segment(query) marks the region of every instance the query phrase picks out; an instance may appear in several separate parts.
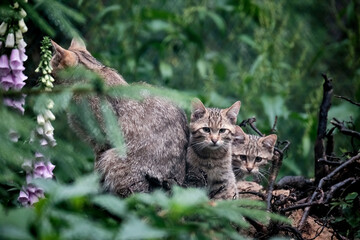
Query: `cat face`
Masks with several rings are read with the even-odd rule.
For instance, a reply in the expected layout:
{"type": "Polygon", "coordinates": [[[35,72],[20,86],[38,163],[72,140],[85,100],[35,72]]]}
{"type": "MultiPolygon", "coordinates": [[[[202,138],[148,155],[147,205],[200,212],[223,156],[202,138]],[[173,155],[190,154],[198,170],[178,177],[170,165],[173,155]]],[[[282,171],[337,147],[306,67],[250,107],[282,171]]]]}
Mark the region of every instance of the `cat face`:
{"type": "Polygon", "coordinates": [[[235,133],[235,125],[238,113],[241,105],[240,101],[235,102],[231,107],[226,109],[206,108],[199,99],[195,99],[192,104],[192,111],[190,124],[191,138],[191,145],[195,151],[201,152],[202,151],[212,151],[216,150],[229,148],[231,146],[232,138],[232,134],[235,133]]]}
{"type": "Polygon", "coordinates": [[[234,140],[232,144],[232,163],[234,172],[237,178],[241,178],[247,175],[253,175],[255,176],[261,174],[259,170],[261,166],[265,165],[272,159],[273,155],[274,148],[277,139],[277,135],[273,134],[263,137],[257,137],[259,136],[245,134],[242,129],[238,126],[236,126],[234,137],[234,140]]]}

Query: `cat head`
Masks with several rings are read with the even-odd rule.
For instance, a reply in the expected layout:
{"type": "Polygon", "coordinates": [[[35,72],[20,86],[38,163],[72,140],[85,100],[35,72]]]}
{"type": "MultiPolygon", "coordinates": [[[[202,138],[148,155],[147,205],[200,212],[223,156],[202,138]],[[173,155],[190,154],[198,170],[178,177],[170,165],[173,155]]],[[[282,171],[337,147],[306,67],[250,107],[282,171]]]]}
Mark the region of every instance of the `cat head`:
{"type": "Polygon", "coordinates": [[[74,67],[80,64],[84,65],[86,68],[91,69],[103,67],[103,65],[96,60],[87,50],[85,45],[81,39],[76,39],[74,38],[71,42],[70,46],[67,50],[63,48],[55,42],[51,40],[52,45],[54,50],[54,54],[50,62],[51,66],[53,69],[53,73],[68,67],[74,67]]]}
{"type": "Polygon", "coordinates": [[[272,158],[274,149],[277,139],[277,135],[273,134],[267,136],[261,137],[246,134],[239,126],[236,126],[235,129],[234,139],[232,145],[232,162],[235,175],[239,175],[243,174],[248,175],[255,175],[260,174],[259,168],[263,165],[267,164],[272,158]]]}
{"type": "Polygon", "coordinates": [[[235,102],[231,107],[224,109],[210,108],[206,108],[203,104],[199,99],[195,99],[192,103],[192,109],[190,125],[191,137],[191,144],[194,150],[214,150],[222,148],[227,148],[231,146],[232,136],[235,132],[235,125],[237,118],[238,113],[240,109],[241,103],[240,101],[235,102]]]}

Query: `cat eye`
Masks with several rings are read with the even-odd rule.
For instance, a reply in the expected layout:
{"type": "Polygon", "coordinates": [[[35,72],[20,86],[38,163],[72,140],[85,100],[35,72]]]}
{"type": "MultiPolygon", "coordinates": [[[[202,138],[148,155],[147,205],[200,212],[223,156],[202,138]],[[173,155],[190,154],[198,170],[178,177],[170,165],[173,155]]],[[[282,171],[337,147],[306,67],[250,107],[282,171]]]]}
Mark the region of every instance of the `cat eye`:
{"type": "Polygon", "coordinates": [[[240,155],[240,159],[244,161],[248,160],[247,159],[247,156],[245,155],[240,155]]]}
{"type": "Polygon", "coordinates": [[[221,128],[219,131],[219,133],[225,133],[226,129],[221,128]]]}
{"type": "Polygon", "coordinates": [[[255,160],[255,162],[261,162],[262,160],[262,158],[260,157],[256,157],[255,160]]]}
{"type": "Polygon", "coordinates": [[[203,131],[207,133],[210,133],[210,128],[206,127],[205,127],[201,129],[203,130],[203,131]]]}

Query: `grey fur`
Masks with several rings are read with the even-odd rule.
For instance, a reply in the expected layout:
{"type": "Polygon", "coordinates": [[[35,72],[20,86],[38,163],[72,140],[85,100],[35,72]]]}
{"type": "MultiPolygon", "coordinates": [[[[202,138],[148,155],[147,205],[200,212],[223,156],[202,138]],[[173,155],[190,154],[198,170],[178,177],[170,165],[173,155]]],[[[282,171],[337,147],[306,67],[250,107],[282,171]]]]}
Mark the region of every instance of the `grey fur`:
{"type": "MultiPolygon", "coordinates": [[[[120,157],[115,149],[111,148],[108,143],[99,143],[83,129],[80,122],[74,114],[69,117],[70,123],[79,136],[91,144],[95,153],[95,169],[102,175],[104,188],[125,198],[135,192],[149,192],[155,187],[169,188],[173,184],[182,184],[185,176],[185,167],[186,151],[188,143],[188,133],[186,117],[184,112],[171,102],[159,97],[148,97],[141,101],[122,98],[107,98],[124,134],[127,153],[125,157],[120,157]]],[[[60,69],[81,64],[100,75],[107,85],[127,85],[123,77],[114,70],[104,66],[91,56],[84,46],[73,40],[69,50],[63,49],[53,42],[55,53],[51,63],[55,72],[60,69]]],[[[90,107],[97,121],[103,126],[102,118],[100,109],[99,98],[93,96],[88,98],[90,107]]],[[[75,96],[74,99],[77,103],[81,102],[81,96],[75,96]]]]}

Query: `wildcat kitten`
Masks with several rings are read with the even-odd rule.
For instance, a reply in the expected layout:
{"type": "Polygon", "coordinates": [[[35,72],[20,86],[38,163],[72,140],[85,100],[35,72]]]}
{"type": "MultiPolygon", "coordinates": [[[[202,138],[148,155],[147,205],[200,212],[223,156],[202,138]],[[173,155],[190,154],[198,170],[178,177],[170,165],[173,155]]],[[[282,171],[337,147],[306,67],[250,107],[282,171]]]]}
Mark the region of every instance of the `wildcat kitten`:
{"type": "Polygon", "coordinates": [[[272,160],[274,148],[277,139],[277,135],[273,134],[263,137],[253,135],[249,135],[245,133],[239,126],[236,126],[235,131],[234,139],[232,145],[232,160],[233,170],[235,174],[237,180],[243,180],[246,176],[251,175],[255,177],[258,182],[260,180],[258,176],[263,176],[261,172],[260,173],[260,168],[272,160]]]}
{"type": "Polygon", "coordinates": [[[187,165],[188,167],[186,183],[189,186],[198,186],[202,184],[208,184],[210,198],[217,199],[230,199],[237,198],[237,191],[235,177],[232,170],[231,159],[232,154],[231,149],[232,139],[235,132],[235,125],[241,103],[238,101],[229,108],[225,109],[207,108],[197,98],[192,104],[192,111],[190,125],[190,142],[187,155],[187,165]],[[203,180],[200,184],[197,180],[203,180]]]}
{"type": "MultiPolygon", "coordinates": [[[[124,98],[116,98],[106,97],[110,104],[124,135],[126,146],[126,156],[118,156],[116,149],[110,147],[110,143],[99,143],[83,128],[79,117],[80,113],[69,115],[69,123],[82,138],[91,144],[95,154],[95,168],[101,175],[103,179],[103,188],[124,198],[134,192],[149,192],[154,187],[163,187],[167,189],[171,183],[182,184],[185,176],[185,162],[188,137],[187,120],[184,112],[172,103],[160,97],[147,97],[140,101],[124,98]]],[[[121,75],[114,70],[104,66],[93,57],[80,42],[73,40],[67,51],[52,41],[55,53],[51,61],[54,73],[64,68],[73,66],[82,65],[100,75],[107,85],[128,85],[121,75]]],[[[104,126],[101,111],[99,97],[91,96],[87,99],[94,115],[100,126],[104,126]]],[[[85,96],[74,96],[75,103],[79,103],[85,96]]],[[[56,83],[62,80],[56,79],[56,83]]]]}

